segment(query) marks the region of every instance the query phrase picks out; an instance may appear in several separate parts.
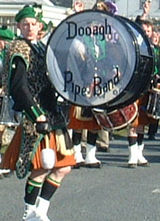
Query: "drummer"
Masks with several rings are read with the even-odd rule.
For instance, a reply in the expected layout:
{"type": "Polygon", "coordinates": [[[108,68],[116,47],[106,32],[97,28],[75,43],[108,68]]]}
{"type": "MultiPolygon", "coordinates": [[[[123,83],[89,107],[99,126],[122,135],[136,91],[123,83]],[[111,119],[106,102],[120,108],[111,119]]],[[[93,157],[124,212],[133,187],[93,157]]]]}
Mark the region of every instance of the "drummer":
{"type": "MultiPolygon", "coordinates": [[[[93,168],[100,168],[101,164],[101,162],[97,159],[95,155],[96,153],[96,146],[95,146],[97,135],[98,137],[97,130],[101,127],[97,124],[96,120],[93,115],[90,108],[84,108],[76,106],[72,106],[70,111],[69,118],[69,122],[68,129],[71,129],[72,133],[71,135],[74,146],[74,154],[76,161],[76,166],[74,166],[74,168],[78,168],[83,165],[85,164],[85,166],[93,168]],[[81,150],[81,144],[84,132],[84,128],[86,132],[87,141],[86,152],[86,157],[84,161],[84,159],[81,150]],[[82,116],[82,111],[84,116],[82,116]]],[[[73,4],[73,8],[72,12],[68,10],[68,14],[78,13],[79,12],[84,10],[85,6],[83,1],[77,1],[73,4]]]]}
{"type": "MultiPolygon", "coordinates": [[[[128,145],[129,153],[128,168],[134,168],[138,166],[149,166],[149,164],[148,160],[144,157],[143,153],[144,147],[144,141],[143,143],[144,137],[144,128],[151,123],[155,124],[155,120],[153,118],[149,117],[146,110],[146,106],[148,101],[148,92],[147,92],[141,96],[137,101],[138,107],[138,115],[136,119],[133,123],[129,130],[128,138],[128,142],[129,146],[128,145]]],[[[153,31],[153,27],[152,23],[148,20],[146,20],[147,17],[151,6],[151,2],[147,0],[143,6],[143,8],[144,12],[143,12],[142,16],[138,16],[136,20],[142,27],[146,33],[146,36],[147,34],[149,41],[150,39],[153,31]]],[[[148,89],[149,89],[151,85],[150,85],[148,89]]]]}
{"type": "MultiPolygon", "coordinates": [[[[76,162],[77,162],[77,166],[79,169],[79,166],[84,165],[87,167],[92,168],[101,168],[101,162],[96,156],[96,142],[98,137],[98,133],[104,133],[108,135],[105,137],[109,137],[107,131],[105,132],[103,130],[97,123],[97,122],[94,116],[93,116],[91,108],[86,108],[74,106],[71,109],[70,115],[70,119],[69,128],[73,129],[73,133],[72,138],[74,146],[76,162]],[[86,155],[84,160],[83,155],[81,151],[82,131],[83,129],[87,129],[87,136],[86,134],[87,139],[86,150],[86,155]]],[[[103,1],[96,3],[93,8],[93,10],[97,9],[99,10],[108,11],[112,13],[112,14],[116,14],[118,10],[116,4],[109,1],[103,1]]],[[[108,148],[108,140],[106,140],[106,147],[104,148],[108,148]]],[[[81,56],[84,61],[84,56],[81,56]]]]}
{"type": "MultiPolygon", "coordinates": [[[[8,28],[6,27],[8,26],[2,25],[4,26],[0,27],[0,74],[2,74],[3,70],[4,60],[5,56],[5,52],[7,45],[11,41],[15,38],[15,34],[8,28]]],[[[2,137],[6,128],[8,128],[4,125],[0,125],[0,151],[2,150],[2,137]]],[[[6,176],[10,175],[10,172],[12,172],[8,169],[0,169],[0,178],[6,177],[6,176]]],[[[3,98],[4,94],[2,87],[2,83],[1,81],[0,90],[0,97],[3,98]]],[[[1,164],[2,156],[3,154],[0,152],[0,162],[1,164]]],[[[1,103],[0,105],[2,105],[2,103],[1,103]]],[[[2,100],[0,101],[2,102],[2,100]]]]}
{"type": "Polygon", "coordinates": [[[43,220],[50,221],[47,214],[50,204],[50,199],[61,185],[63,179],[71,170],[71,166],[75,165],[75,161],[73,153],[73,147],[68,135],[64,119],[59,108],[57,111],[57,101],[55,95],[55,91],[46,74],[45,47],[43,44],[37,41],[38,33],[42,28],[43,11],[36,5],[26,5],[17,13],[15,18],[17,25],[21,32],[22,38],[15,40],[10,46],[7,52],[5,69],[9,72],[10,76],[9,80],[10,90],[10,94],[14,101],[14,110],[22,111],[23,115],[23,122],[17,129],[13,138],[4,156],[3,165],[4,168],[11,168],[15,170],[18,178],[25,178],[28,174],[28,179],[26,180],[24,201],[25,207],[23,218],[22,221],[33,220],[43,220]],[[9,62],[11,62],[11,66],[9,67],[9,62]]]}
{"type": "MultiPolygon", "coordinates": [[[[159,45],[160,39],[160,33],[157,27],[153,27],[153,33],[152,31],[151,41],[154,47],[155,57],[155,70],[153,80],[153,84],[154,88],[156,88],[160,90],[160,43],[159,45]]],[[[155,119],[155,123],[153,123],[149,124],[148,136],[148,140],[155,140],[155,136],[157,132],[159,123],[159,119],[155,119]]],[[[158,112],[159,114],[159,109],[158,112]]]]}

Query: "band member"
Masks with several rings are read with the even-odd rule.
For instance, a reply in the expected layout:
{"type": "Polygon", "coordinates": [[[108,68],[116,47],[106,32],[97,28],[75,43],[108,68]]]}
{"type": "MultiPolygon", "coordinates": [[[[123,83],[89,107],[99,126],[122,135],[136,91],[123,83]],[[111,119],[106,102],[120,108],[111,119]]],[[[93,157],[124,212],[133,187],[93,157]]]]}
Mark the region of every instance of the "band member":
{"type": "MultiPolygon", "coordinates": [[[[0,29],[0,75],[2,74],[3,70],[5,54],[6,48],[10,41],[11,41],[15,38],[15,34],[6,26],[2,26],[0,29]]],[[[0,125],[0,164],[1,162],[3,157],[3,153],[1,153],[2,149],[2,147],[3,143],[2,143],[4,132],[7,128],[4,124],[2,125],[0,125]]],[[[12,172],[8,169],[0,169],[0,177],[3,178],[3,176],[7,176],[11,174],[9,173],[12,172]]],[[[1,100],[0,98],[1,104],[0,103],[2,109],[2,105],[4,94],[4,93],[2,89],[2,83],[1,81],[0,90],[0,94],[1,100]]],[[[2,120],[1,118],[0,121],[2,120]]]]}
{"type": "MultiPolygon", "coordinates": [[[[103,128],[100,130],[98,130],[98,136],[96,142],[96,147],[98,152],[110,152],[109,143],[109,133],[106,129],[105,131],[103,128]]],[[[82,144],[81,142],[82,147],[85,147],[87,135],[87,130],[84,130],[82,136],[82,144]]]]}
{"type": "Polygon", "coordinates": [[[7,52],[5,70],[8,70],[8,76],[2,80],[6,82],[9,78],[9,87],[5,88],[6,92],[11,95],[14,101],[14,110],[21,111],[23,115],[21,124],[17,129],[13,138],[5,154],[3,162],[3,167],[15,170],[18,178],[23,178],[30,172],[29,176],[26,182],[24,199],[25,205],[25,209],[23,217],[23,221],[33,220],[37,220],[49,221],[47,214],[51,198],[60,186],[63,179],[71,170],[71,166],[75,165],[75,161],[73,153],[73,145],[69,138],[64,118],[61,113],[60,107],[57,107],[57,101],[55,95],[55,91],[48,78],[46,73],[45,48],[41,42],[37,42],[38,33],[42,27],[41,18],[42,20],[42,11],[37,5],[29,6],[27,5],[17,13],[15,18],[17,25],[21,32],[21,39],[17,39],[10,46],[7,52]]]}
{"type": "Polygon", "coordinates": [[[117,5],[113,2],[109,0],[104,0],[106,1],[100,1],[93,6],[93,9],[99,9],[97,10],[107,11],[113,14],[117,14],[118,13],[118,9],[117,5]]]}
{"type": "Polygon", "coordinates": [[[68,9],[66,12],[67,15],[69,15],[83,11],[84,11],[85,7],[85,5],[83,1],[79,0],[77,2],[76,0],[73,4],[72,8],[68,9]]]}
{"type": "MultiPolygon", "coordinates": [[[[102,127],[102,129],[98,131],[97,145],[97,149],[98,151],[102,151],[102,152],[104,151],[109,152],[110,148],[109,150],[109,133],[106,129],[105,131],[102,127]]],[[[104,11],[108,11],[112,13],[112,14],[116,14],[118,13],[118,9],[117,5],[113,2],[106,0],[104,2],[102,1],[99,2],[94,5],[93,9],[96,9],[104,11]]]]}
{"type": "MultiPolygon", "coordinates": [[[[152,31],[151,41],[154,46],[155,58],[155,69],[153,81],[154,84],[153,85],[157,92],[159,93],[160,87],[160,43],[159,45],[160,39],[160,34],[159,30],[155,27],[153,27],[153,33],[152,31]]],[[[155,123],[150,124],[149,126],[148,135],[148,139],[150,140],[154,140],[156,139],[155,136],[157,132],[159,123],[159,109],[158,111],[157,109],[158,119],[155,119],[155,123]]],[[[159,100],[156,100],[156,104],[158,101],[159,100]]]]}
{"type": "Polygon", "coordinates": [[[38,33],[38,40],[39,40],[45,44],[46,45],[51,34],[54,28],[52,21],[51,20],[48,24],[43,20],[41,20],[43,28],[38,33]]]}
{"type": "MultiPolygon", "coordinates": [[[[72,137],[74,146],[76,162],[77,162],[77,166],[85,164],[85,166],[92,168],[101,168],[101,161],[96,158],[96,141],[98,137],[98,132],[102,130],[102,129],[97,123],[95,118],[92,113],[91,108],[73,107],[71,110],[69,128],[73,128],[73,135],[72,137]],[[81,152],[81,146],[82,130],[87,128],[87,136],[86,155],[85,161],[81,152]]],[[[84,42],[77,40],[73,41],[72,57],[69,59],[73,62],[73,61],[78,64],[82,61],[76,73],[78,73],[82,80],[87,77],[82,73],[86,73],[87,69],[93,69],[92,73],[96,72],[96,74],[103,71],[102,69],[103,65],[106,61],[105,56],[106,44],[105,39],[100,41],[99,36],[84,36],[83,40],[84,42]],[[92,58],[92,63],[90,59],[86,59],[88,53],[90,53],[90,57],[92,58]],[[84,47],[88,45],[87,49],[84,47]],[[78,55],[77,50],[79,53],[78,55]]],[[[114,14],[117,13],[117,6],[109,1],[100,2],[95,5],[93,9],[108,11],[114,14]]]]}
{"type": "MultiPolygon", "coordinates": [[[[128,167],[133,168],[137,167],[137,165],[140,166],[149,166],[148,160],[144,157],[143,153],[144,147],[144,141],[143,143],[144,137],[144,130],[145,126],[150,124],[151,123],[155,123],[155,121],[153,118],[149,117],[146,110],[146,106],[148,101],[148,91],[147,91],[143,93],[143,95],[137,100],[138,110],[138,115],[132,126],[129,130],[128,139],[129,147],[128,145],[129,150],[129,154],[128,167]]],[[[143,6],[143,12],[142,16],[138,16],[135,21],[140,24],[146,33],[146,36],[147,34],[149,40],[152,35],[152,31],[153,27],[152,23],[146,19],[149,13],[149,11],[151,6],[151,2],[150,1],[146,1],[143,6]]],[[[149,85],[148,88],[149,89],[151,85],[149,85]]]]}
{"type": "Polygon", "coordinates": [[[101,166],[101,162],[96,157],[96,142],[98,134],[97,132],[102,128],[98,125],[98,124],[91,111],[91,108],[84,108],[76,106],[72,106],[71,108],[70,115],[70,121],[68,127],[69,129],[73,129],[72,139],[74,146],[75,155],[76,163],[77,163],[76,167],[78,167],[85,164],[86,167],[93,168],[100,168],[101,166]],[[83,129],[87,129],[87,137],[86,142],[87,140],[86,151],[86,156],[84,161],[84,159],[81,151],[81,147],[82,135],[83,129]]]}
{"type": "Polygon", "coordinates": [[[132,125],[129,130],[128,139],[129,147],[128,145],[129,153],[128,168],[134,168],[138,166],[149,166],[148,160],[144,157],[143,153],[144,145],[143,141],[144,137],[144,127],[150,123],[150,120],[145,111],[144,108],[146,106],[147,102],[147,96],[143,97],[144,95],[142,97],[137,100],[138,110],[138,116],[132,125]]]}

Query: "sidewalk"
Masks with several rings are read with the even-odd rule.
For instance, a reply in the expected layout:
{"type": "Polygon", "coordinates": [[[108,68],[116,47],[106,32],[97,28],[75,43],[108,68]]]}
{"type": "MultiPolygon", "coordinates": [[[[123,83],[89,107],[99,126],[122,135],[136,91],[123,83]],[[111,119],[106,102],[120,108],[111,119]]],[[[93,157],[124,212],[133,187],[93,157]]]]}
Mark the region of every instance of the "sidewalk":
{"type": "MultiPolygon", "coordinates": [[[[127,140],[123,138],[111,141],[110,153],[104,153],[98,152],[98,157],[103,163],[103,167],[100,169],[86,169],[88,168],[73,169],[71,173],[65,179],[60,189],[56,193],[54,197],[51,201],[51,206],[49,210],[49,216],[52,221],[132,221],[160,221],[160,137],[158,133],[157,137],[157,141],[151,141],[145,140],[145,148],[144,152],[151,165],[147,168],[139,167],[132,169],[127,168],[128,155],[127,140]]],[[[23,199],[25,180],[18,180],[14,174],[12,177],[0,180],[0,221],[22,221],[21,219],[23,212],[23,199]]]]}

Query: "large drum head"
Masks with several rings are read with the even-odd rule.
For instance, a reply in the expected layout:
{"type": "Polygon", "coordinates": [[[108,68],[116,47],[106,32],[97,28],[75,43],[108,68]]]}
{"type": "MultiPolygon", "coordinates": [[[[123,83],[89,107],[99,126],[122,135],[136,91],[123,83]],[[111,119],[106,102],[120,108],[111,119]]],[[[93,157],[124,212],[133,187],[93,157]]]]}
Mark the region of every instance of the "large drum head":
{"type": "Polygon", "coordinates": [[[69,16],[66,20],[62,21],[52,34],[48,42],[46,56],[49,78],[57,91],[60,95],[72,103],[83,106],[96,106],[111,102],[113,100],[115,101],[127,87],[130,82],[133,78],[134,73],[138,65],[139,50],[136,38],[130,29],[126,27],[125,22],[110,14],[99,11],[94,11],[88,10],[86,11],[69,16]]]}

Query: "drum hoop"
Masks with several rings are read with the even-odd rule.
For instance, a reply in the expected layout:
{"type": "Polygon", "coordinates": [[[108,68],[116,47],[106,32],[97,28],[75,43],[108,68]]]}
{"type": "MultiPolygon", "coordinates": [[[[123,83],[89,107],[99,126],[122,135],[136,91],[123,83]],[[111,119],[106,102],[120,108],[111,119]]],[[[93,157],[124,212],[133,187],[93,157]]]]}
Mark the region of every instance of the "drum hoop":
{"type": "Polygon", "coordinates": [[[118,15],[116,15],[116,16],[125,21],[129,23],[130,24],[132,24],[130,25],[136,28],[134,29],[137,29],[143,37],[147,46],[148,46],[148,50],[149,48],[148,52],[150,52],[150,56],[153,56],[153,50],[150,44],[147,36],[143,30],[140,26],[141,25],[139,25],[135,22],[125,17],[118,15]]]}
{"type": "Polygon", "coordinates": [[[134,114],[131,119],[127,121],[127,122],[120,126],[115,127],[114,130],[118,130],[123,129],[128,126],[136,119],[138,111],[138,107],[136,103],[134,103],[135,108],[136,110],[134,114]]]}
{"type": "MultiPolygon", "coordinates": [[[[123,129],[128,126],[136,119],[138,112],[138,107],[136,102],[133,103],[135,110],[135,112],[131,119],[130,119],[125,123],[119,126],[115,126],[114,128],[114,126],[110,128],[107,128],[101,125],[99,121],[99,120],[96,115],[94,115],[97,121],[98,124],[105,129],[109,131],[111,131],[123,129]]],[[[112,111],[106,114],[108,115],[117,111],[117,110],[113,110],[115,111],[112,111]]],[[[113,125],[108,116],[108,120],[111,126],[113,125]]],[[[123,109],[124,108],[120,108],[119,111],[121,111],[122,114],[123,110],[122,112],[123,109]]],[[[98,112],[99,111],[95,111],[95,112],[94,111],[93,109],[93,114],[96,112],[97,114],[98,112]]],[[[99,113],[103,113],[101,112],[99,112],[99,113]]],[[[124,117],[125,119],[125,116],[124,117]]]]}

